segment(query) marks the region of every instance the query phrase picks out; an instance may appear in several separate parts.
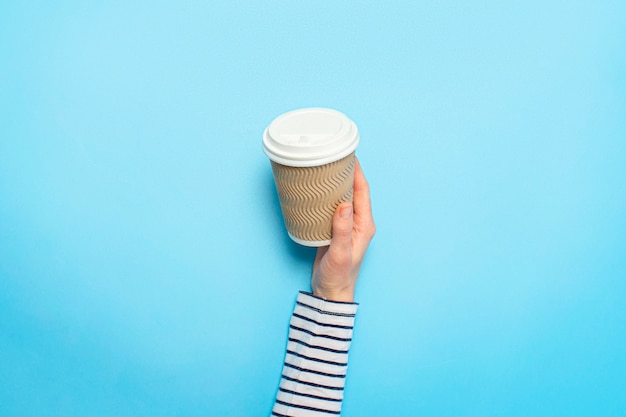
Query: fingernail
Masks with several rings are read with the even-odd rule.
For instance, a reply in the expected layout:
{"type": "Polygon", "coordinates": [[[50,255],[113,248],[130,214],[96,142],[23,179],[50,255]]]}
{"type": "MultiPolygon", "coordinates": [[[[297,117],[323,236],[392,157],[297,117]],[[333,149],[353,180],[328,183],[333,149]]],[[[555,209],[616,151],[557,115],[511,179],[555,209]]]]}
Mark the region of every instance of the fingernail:
{"type": "Polygon", "coordinates": [[[348,219],[352,214],[352,205],[348,205],[344,207],[343,207],[340,212],[340,217],[344,219],[348,219]]]}

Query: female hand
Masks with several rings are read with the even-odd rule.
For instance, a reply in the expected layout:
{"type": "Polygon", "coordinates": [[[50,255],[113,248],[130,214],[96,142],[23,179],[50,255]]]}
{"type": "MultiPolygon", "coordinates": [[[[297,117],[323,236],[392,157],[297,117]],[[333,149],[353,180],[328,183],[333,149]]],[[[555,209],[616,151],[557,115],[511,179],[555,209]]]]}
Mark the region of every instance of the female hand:
{"type": "Polygon", "coordinates": [[[358,160],[355,158],[353,203],[343,203],[338,206],[333,218],[333,233],[330,245],[318,248],[314,263],[311,283],[313,292],[317,296],[333,301],[354,302],[354,293],[360,268],[367,249],[376,229],[372,214],[369,187],[358,160]]]}

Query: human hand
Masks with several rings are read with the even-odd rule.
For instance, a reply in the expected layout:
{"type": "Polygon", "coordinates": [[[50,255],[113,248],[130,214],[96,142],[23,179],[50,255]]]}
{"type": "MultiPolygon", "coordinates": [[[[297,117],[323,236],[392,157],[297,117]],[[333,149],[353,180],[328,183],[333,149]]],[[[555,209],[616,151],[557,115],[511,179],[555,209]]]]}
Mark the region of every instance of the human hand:
{"type": "Polygon", "coordinates": [[[365,254],[376,229],[372,214],[369,187],[358,160],[355,157],[353,203],[343,203],[338,206],[333,218],[333,233],[330,245],[318,248],[314,263],[311,284],[314,295],[333,301],[354,302],[354,294],[359,271],[365,254]]]}

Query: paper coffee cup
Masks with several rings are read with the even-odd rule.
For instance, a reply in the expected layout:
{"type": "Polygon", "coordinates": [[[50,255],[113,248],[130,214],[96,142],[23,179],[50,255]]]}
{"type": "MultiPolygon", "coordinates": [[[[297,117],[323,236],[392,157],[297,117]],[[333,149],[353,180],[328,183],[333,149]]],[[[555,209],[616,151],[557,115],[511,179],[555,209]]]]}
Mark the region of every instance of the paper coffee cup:
{"type": "Polygon", "coordinates": [[[332,235],[332,219],[338,205],[347,201],[352,202],[354,174],[354,153],[359,142],[358,130],[354,122],[343,114],[335,110],[322,108],[306,108],[285,113],[274,119],[266,129],[263,138],[263,150],[270,159],[285,225],[291,239],[302,245],[316,247],[329,245],[332,235]]]}

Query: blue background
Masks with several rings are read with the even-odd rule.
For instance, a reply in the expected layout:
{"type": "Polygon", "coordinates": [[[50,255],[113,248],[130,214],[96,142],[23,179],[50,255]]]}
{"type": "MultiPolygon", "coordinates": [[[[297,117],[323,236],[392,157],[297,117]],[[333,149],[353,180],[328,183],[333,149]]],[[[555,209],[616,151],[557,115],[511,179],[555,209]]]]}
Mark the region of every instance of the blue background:
{"type": "Polygon", "coordinates": [[[626,408],[626,1],[443,1],[366,2],[146,1],[4,1],[0,9],[0,416],[266,416],[270,411],[280,376],[290,315],[298,289],[307,289],[314,250],[291,244],[284,231],[268,162],[260,147],[263,128],[277,115],[299,107],[322,106],[342,110],[358,124],[362,139],[358,154],[370,182],[378,232],[369,250],[356,293],[360,306],[347,385],[343,416],[622,416],[626,408]]]}

